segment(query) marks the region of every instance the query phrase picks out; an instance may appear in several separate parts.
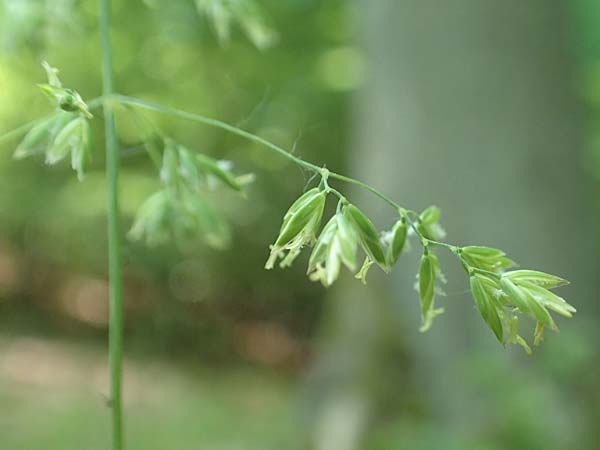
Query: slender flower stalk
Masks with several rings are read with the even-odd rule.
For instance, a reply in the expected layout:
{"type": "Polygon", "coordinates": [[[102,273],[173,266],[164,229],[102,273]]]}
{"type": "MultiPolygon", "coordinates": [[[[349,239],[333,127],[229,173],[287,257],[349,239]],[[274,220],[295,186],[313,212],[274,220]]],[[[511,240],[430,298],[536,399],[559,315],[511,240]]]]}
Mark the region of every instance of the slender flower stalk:
{"type": "MultiPolygon", "coordinates": [[[[108,229],[109,299],[110,318],[109,331],[110,398],[110,403],[112,414],[112,438],[113,450],[120,450],[124,449],[123,438],[122,399],[122,357],[123,335],[123,316],[122,293],[120,217],[118,193],[119,161],[119,152],[116,131],[116,123],[112,102],[103,102],[105,125],[106,161],[108,229]]],[[[110,97],[113,93],[114,76],[112,62],[112,52],[110,36],[110,21],[111,7],[110,0],[99,0],[99,21],[102,52],[102,66],[103,96],[110,97]]]]}

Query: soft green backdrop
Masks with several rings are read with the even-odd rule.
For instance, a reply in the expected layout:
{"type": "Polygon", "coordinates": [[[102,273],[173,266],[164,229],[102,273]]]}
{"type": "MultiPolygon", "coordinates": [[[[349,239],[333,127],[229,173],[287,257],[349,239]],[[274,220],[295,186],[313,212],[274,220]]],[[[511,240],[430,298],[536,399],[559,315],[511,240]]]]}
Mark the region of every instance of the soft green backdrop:
{"type": "MultiPolygon", "coordinates": [[[[113,4],[117,91],[222,119],[266,138],[304,158],[370,182],[413,210],[439,203],[451,241],[499,246],[523,264],[566,276],[574,283],[563,292],[580,311],[530,357],[498,346],[474,309],[461,270],[451,258],[441,259],[449,278],[446,312],[427,335],[418,334],[417,296],[413,289],[417,252],[409,253],[389,277],[374,273],[367,289],[347,275],[329,292],[306,280],[304,265],[268,272],[262,268],[286,206],[303,190],[308,174],[255,145],[196,124],[150,115],[163,129],[193,149],[234,161],[238,170],[258,175],[246,198],[225,193],[210,197],[232,223],[232,247],[221,252],[204,246],[148,248],[129,242],[124,255],[126,311],[125,399],[127,439],[130,449],[450,449],[591,449],[600,441],[600,364],[598,353],[596,182],[598,175],[600,7],[590,0],[571,3],[463,0],[457,2],[304,0],[260,1],[279,37],[276,46],[259,52],[236,28],[228,46],[220,46],[192,0],[158,1],[116,0],[113,4]]],[[[93,168],[80,184],[66,165],[48,168],[39,160],[13,161],[14,141],[0,148],[0,443],[13,449],[106,449],[109,442],[106,367],[106,243],[101,119],[96,119],[93,168]]],[[[43,81],[42,59],[60,68],[63,81],[89,99],[100,94],[99,48],[94,0],[1,0],[0,5],[0,134],[49,111],[48,102],[34,85],[43,81]]],[[[137,124],[120,114],[123,225],[128,226],[138,205],[159,183],[142,151],[137,124]]],[[[382,227],[389,226],[394,214],[372,197],[346,190],[382,227]]]]}

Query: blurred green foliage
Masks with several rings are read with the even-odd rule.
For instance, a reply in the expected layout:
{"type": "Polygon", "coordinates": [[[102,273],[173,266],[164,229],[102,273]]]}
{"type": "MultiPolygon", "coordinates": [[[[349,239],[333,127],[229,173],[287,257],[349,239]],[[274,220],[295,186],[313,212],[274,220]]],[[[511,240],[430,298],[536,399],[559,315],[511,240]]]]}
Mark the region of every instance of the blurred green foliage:
{"type": "MultiPolygon", "coordinates": [[[[356,26],[344,2],[272,2],[265,4],[270,21],[283,31],[279,46],[260,52],[235,29],[228,45],[220,46],[206,19],[198,15],[193,1],[161,3],[116,1],[114,5],[114,40],[118,91],[217,117],[250,130],[308,158],[342,168],[348,116],[348,82],[343,86],[335,85],[337,78],[357,77],[357,52],[350,47],[356,26]]],[[[153,336],[172,347],[230,355],[231,337],[227,335],[235,322],[259,318],[282,323],[301,339],[309,337],[319,310],[319,290],[298,277],[299,270],[267,275],[262,269],[282,208],[301,191],[307,175],[254,145],[212,129],[163,117],[151,117],[162,129],[187,146],[219,158],[234,160],[238,171],[252,171],[260,175],[245,199],[219,192],[210,198],[233,224],[234,235],[230,251],[218,252],[201,245],[176,248],[169,244],[154,250],[130,243],[125,254],[126,285],[135,292],[135,285],[144,285],[145,294],[128,295],[131,310],[128,315],[128,334],[143,335],[142,344],[153,336]]],[[[77,183],[64,166],[50,170],[38,161],[15,162],[10,159],[11,145],[3,146],[1,210],[1,232],[15,252],[44,267],[52,266],[54,287],[40,286],[48,306],[72,275],[103,279],[105,272],[103,145],[99,119],[95,121],[92,170],[83,184],[77,183]]],[[[99,53],[94,2],[6,1],[2,3],[2,54],[0,118],[3,131],[47,112],[46,100],[30,87],[44,78],[38,62],[45,59],[61,69],[62,84],[76,87],[86,100],[99,95],[99,53]]],[[[144,132],[128,114],[119,115],[120,142],[123,148],[122,205],[126,227],[144,198],[158,188],[158,181],[140,146],[144,132]]],[[[18,308],[35,299],[19,290],[13,307],[18,308]]]]}

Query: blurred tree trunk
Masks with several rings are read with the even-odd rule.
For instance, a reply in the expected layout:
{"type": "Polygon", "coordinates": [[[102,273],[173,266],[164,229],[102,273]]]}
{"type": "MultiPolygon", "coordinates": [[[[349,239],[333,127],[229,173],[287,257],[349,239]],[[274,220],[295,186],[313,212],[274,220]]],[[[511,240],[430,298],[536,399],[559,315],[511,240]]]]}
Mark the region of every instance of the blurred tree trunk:
{"type": "MultiPolygon", "coordinates": [[[[364,41],[371,76],[356,101],[355,142],[352,154],[353,175],[374,185],[411,209],[422,209],[434,202],[441,207],[450,243],[491,245],[505,250],[522,265],[564,275],[574,283],[566,294],[580,307],[580,299],[591,298],[589,283],[595,272],[589,236],[593,236],[592,216],[579,163],[579,116],[569,70],[574,66],[567,51],[567,15],[562,2],[532,1],[459,0],[451,2],[412,0],[382,0],[360,3],[365,32],[364,41]]],[[[449,279],[448,296],[439,301],[446,309],[426,335],[419,334],[418,298],[413,288],[420,248],[416,245],[388,278],[387,293],[380,276],[372,276],[367,290],[349,280],[331,292],[329,315],[324,320],[323,350],[313,373],[319,401],[314,448],[321,450],[349,450],[362,448],[361,437],[382,401],[411,377],[435,416],[454,430],[465,429],[479,411],[468,406],[477,394],[470,391],[460,374],[469,349],[499,353],[498,358],[508,358],[481,321],[468,293],[466,277],[455,260],[442,254],[442,265],[449,279]],[[401,340],[408,348],[412,363],[400,368],[401,340]]],[[[382,228],[391,226],[394,211],[367,194],[355,192],[353,197],[382,228]]],[[[562,322],[564,328],[576,327],[577,319],[562,322]]],[[[549,337],[549,346],[569,333],[549,337]]]]}

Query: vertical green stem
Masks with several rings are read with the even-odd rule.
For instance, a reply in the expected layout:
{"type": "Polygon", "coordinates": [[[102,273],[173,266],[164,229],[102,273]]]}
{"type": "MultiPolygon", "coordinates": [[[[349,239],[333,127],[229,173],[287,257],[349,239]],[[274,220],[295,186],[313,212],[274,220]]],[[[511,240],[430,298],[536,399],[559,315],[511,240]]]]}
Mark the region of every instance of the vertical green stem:
{"type": "Polygon", "coordinates": [[[123,317],[121,267],[120,218],[118,196],[118,183],[119,161],[115,117],[110,98],[114,91],[113,84],[112,50],[110,36],[110,17],[111,9],[110,0],[99,0],[99,21],[102,52],[102,66],[103,94],[105,98],[104,109],[106,149],[106,162],[108,218],[108,252],[110,296],[109,303],[110,312],[109,341],[110,388],[112,419],[113,450],[123,450],[122,404],[122,363],[123,317]]]}

